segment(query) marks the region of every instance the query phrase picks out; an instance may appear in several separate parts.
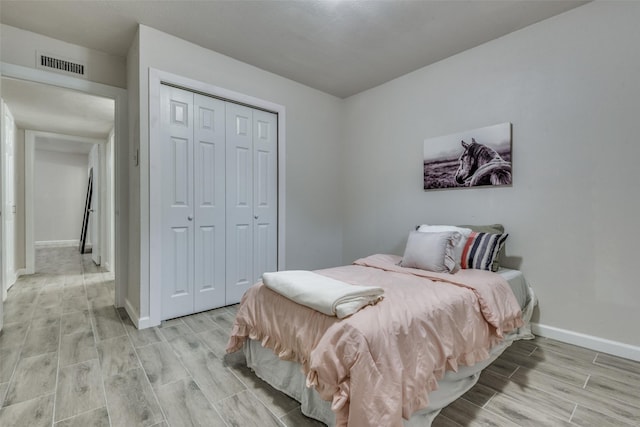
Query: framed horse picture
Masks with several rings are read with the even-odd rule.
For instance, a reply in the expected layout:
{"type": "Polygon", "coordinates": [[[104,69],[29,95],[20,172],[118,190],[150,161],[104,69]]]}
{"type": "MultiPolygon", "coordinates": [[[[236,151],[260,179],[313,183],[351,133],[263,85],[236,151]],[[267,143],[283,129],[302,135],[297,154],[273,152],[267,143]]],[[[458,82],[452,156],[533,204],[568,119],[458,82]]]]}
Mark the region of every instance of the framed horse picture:
{"type": "Polygon", "coordinates": [[[511,154],[512,138],[511,123],[504,123],[449,135],[425,139],[424,144],[423,160],[424,190],[477,187],[482,186],[512,186],[512,171],[511,154]]]}

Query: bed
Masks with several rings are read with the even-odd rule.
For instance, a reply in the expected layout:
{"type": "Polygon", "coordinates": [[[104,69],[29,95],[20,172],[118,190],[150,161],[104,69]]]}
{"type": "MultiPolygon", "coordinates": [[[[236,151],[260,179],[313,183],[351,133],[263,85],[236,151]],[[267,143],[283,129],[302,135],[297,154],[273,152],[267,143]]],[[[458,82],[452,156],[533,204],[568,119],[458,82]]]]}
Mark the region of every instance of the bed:
{"type": "Polygon", "coordinates": [[[481,371],[498,357],[515,339],[532,338],[528,325],[536,298],[520,271],[505,269],[494,272],[478,269],[459,269],[453,274],[403,266],[403,257],[378,254],[358,260],[351,265],[316,271],[321,275],[356,286],[376,285],[384,289],[384,298],[376,304],[367,306],[345,319],[329,316],[290,300],[261,283],[255,285],[244,295],[238,310],[227,349],[228,353],[243,349],[249,367],[262,379],[300,402],[303,413],[330,426],[428,426],[441,409],[463,394],[475,384],[481,371]]]}

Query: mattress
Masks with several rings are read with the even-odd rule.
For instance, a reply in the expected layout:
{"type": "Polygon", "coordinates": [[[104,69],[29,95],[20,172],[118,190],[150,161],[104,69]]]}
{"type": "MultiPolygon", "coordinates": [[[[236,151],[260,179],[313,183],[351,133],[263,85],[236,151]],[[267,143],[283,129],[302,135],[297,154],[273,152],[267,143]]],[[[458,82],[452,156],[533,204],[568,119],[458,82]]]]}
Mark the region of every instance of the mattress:
{"type": "Polygon", "coordinates": [[[527,304],[529,297],[529,288],[522,272],[518,270],[509,269],[505,268],[500,268],[497,272],[497,274],[501,275],[509,284],[521,308],[524,309],[527,304]]]}
{"type": "MultiPolygon", "coordinates": [[[[448,371],[438,383],[439,388],[429,394],[429,406],[413,414],[410,420],[403,421],[405,427],[429,426],[440,410],[468,391],[477,382],[481,371],[494,361],[514,340],[534,338],[530,330],[529,323],[534,307],[537,302],[533,291],[527,284],[521,271],[509,269],[502,269],[497,272],[508,282],[523,312],[524,326],[508,334],[503,342],[491,349],[489,358],[472,366],[461,366],[457,372],[448,371]]],[[[301,412],[332,427],[335,423],[335,416],[330,407],[330,402],[322,400],[314,389],[306,387],[306,379],[299,365],[293,362],[281,360],[269,349],[262,347],[259,341],[247,340],[243,348],[248,366],[261,378],[278,390],[301,402],[301,412]]]]}

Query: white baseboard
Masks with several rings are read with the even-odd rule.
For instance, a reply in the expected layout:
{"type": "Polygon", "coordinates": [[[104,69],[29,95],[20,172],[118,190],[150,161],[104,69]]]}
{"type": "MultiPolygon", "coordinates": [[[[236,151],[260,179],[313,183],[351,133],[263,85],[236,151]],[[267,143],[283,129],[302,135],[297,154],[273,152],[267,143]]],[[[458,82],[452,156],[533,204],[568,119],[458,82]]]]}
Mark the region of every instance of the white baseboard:
{"type": "Polygon", "coordinates": [[[124,307],[135,326],[139,329],[145,329],[150,327],[157,326],[151,323],[149,316],[144,317],[140,317],[137,311],[133,306],[129,300],[129,299],[125,298],[125,302],[124,307]]]}
{"type": "Polygon", "coordinates": [[[64,247],[79,246],[79,240],[52,240],[50,241],[36,241],[35,243],[35,247],[37,248],[48,247],[64,247]]]}
{"type": "Polygon", "coordinates": [[[7,284],[6,289],[8,290],[16,283],[17,279],[19,276],[18,271],[11,271],[7,273],[7,284]]]}
{"type": "Polygon", "coordinates": [[[576,332],[536,323],[531,323],[532,332],[536,335],[591,349],[595,351],[606,353],[620,357],[636,361],[640,361],[640,347],[576,332]]]}
{"type": "Polygon", "coordinates": [[[138,326],[137,324],[138,329],[145,329],[153,326],[150,321],[150,319],[147,315],[147,317],[140,317],[138,320],[138,326]]]}
{"type": "Polygon", "coordinates": [[[27,275],[27,271],[26,268],[22,268],[17,270],[9,277],[7,284],[6,291],[2,293],[2,297],[3,301],[6,300],[7,296],[6,292],[16,283],[18,278],[23,275],[27,275]]]}
{"type": "Polygon", "coordinates": [[[23,268],[16,270],[15,275],[16,280],[12,283],[9,287],[16,283],[18,278],[28,273],[26,268],[23,268]]]}
{"type": "Polygon", "coordinates": [[[139,328],[139,316],[137,310],[136,311],[128,298],[125,298],[124,305],[125,310],[136,327],[139,328]]]}

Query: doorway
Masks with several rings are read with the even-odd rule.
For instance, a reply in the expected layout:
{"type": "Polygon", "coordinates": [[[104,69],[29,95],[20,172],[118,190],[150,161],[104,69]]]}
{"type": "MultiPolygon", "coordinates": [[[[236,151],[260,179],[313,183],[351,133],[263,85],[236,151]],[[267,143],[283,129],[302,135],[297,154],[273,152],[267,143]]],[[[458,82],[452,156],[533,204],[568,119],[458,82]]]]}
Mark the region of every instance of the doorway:
{"type": "Polygon", "coordinates": [[[69,246],[79,248],[79,238],[83,234],[84,216],[88,216],[87,238],[84,253],[90,250],[94,263],[102,266],[108,271],[112,271],[114,266],[114,258],[111,244],[114,232],[113,217],[113,168],[108,165],[106,153],[111,152],[109,139],[90,138],[34,131],[26,131],[25,144],[26,163],[25,174],[25,198],[27,275],[38,271],[37,257],[34,262],[35,248],[69,246]],[[87,206],[87,183],[92,169],[95,173],[91,204],[87,206]]]}
{"type": "MultiPolygon", "coordinates": [[[[99,151],[103,154],[105,194],[101,197],[105,206],[110,205],[109,209],[103,209],[105,219],[100,226],[100,233],[105,236],[100,245],[102,254],[101,259],[107,261],[109,269],[115,270],[115,306],[122,306],[125,292],[123,286],[126,275],[126,249],[120,237],[127,218],[127,203],[126,182],[128,174],[126,143],[126,90],[91,82],[73,77],[61,76],[45,71],[1,63],[3,81],[2,86],[3,98],[7,96],[14,83],[22,88],[27,87],[36,87],[45,91],[57,91],[57,95],[49,97],[57,102],[57,112],[73,107],[82,111],[74,120],[67,120],[68,125],[75,129],[82,128],[82,123],[88,121],[85,114],[88,109],[86,103],[101,100],[104,105],[110,105],[110,118],[100,125],[109,127],[108,131],[97,134],[95,122],[91,125],[94,133],[72,131],[49,127],[20,125],[21,129],[32,128],[28,132],[24,132],[25,161],[23,170],[32,172],[24,175],[24,207],[21,213],[24,223],[20,236],[24,249],[21,254],[25,259],[22,265],[22,274],[35,271],[35,227],[25,224],[29,219],[27,213],[34,212],[33,200],[27,200],[27,194],[33,194],[33,179],[29,189],[26,177],[33,177],[36,145],[49,143],[56,139],[67,138],[66,145],[82,144],[99,145],[99,151]],[[27,139],[31,147],[33,151],[27,150],[27,139]]],[[[77,236],[70,240],[76,240],[80,237],[81,222],[77,227],[77,236]]],[[[9,105],[14,111],[23,108],[18,104],[12,108],[10,100],[9,105]]],[[[55,140],[53,144],[65,144],[55,140]]]]}

